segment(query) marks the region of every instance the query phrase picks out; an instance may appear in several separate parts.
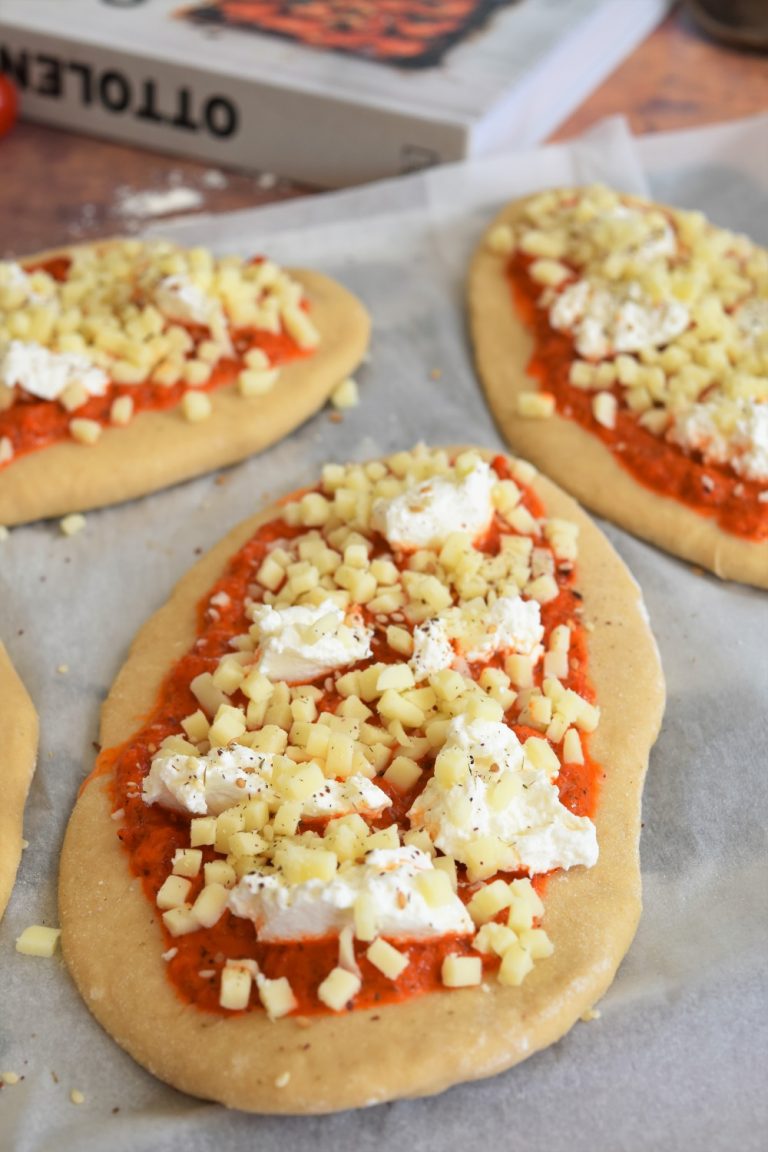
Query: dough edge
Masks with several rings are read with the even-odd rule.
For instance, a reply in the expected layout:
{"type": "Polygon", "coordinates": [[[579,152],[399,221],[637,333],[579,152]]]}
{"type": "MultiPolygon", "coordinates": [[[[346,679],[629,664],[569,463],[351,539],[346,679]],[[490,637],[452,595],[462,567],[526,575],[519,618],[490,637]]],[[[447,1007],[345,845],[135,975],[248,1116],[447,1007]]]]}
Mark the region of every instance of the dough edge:
{"type": "MultiPolygon", "coordinates": [[[[242,460],[282,439],[317,411],[338,384],[358,366],[368,347],[371,320],[362,304],[342,285],[318,272],[301,269],[286,270],[303,285],[312,304],[312,317],[323,338],[312,356],[283,365],[275,389],[259,398],[240,397],[235,382],[210,392],[214,409],[207,420],[194,424],[187,421],[178,407],[162,412],[141,412],[125,427],[106,427],[96,444],[88,446],[72,442],[59,443],[22,457],[0,472],[0,523],[9,526],[123,502],[242,460]]],[[[27,263],[73,251],[65,248],[21,258],[27,263]]],[[[116,241],[95,241],[102,246],[116,241]]]]}
{"type": "Polygon", "coordinates": [[[0,920],[9,902],[22,854],[23,824],[25,804],[36,764],[38,741],[38,720],[35,708],[4,647],[0,641],[0,715],[4,737],[2,783],[3,802],[0,806],[0,920]]]}
{"type": "MultiPolygon", "coordinates": [[[[590,673],[602,708],[602,720],[591,746],[596,759],[608,768],[597,817],[600,858],[596,867],[552,878],[547,893],[545,925],[556,946],[554,956],[538,963],[520,988],[472,989],[424,996],[400,1006],[313,1018],[308,1028],[289,1018],[271,1025],[262,1013],[226,1018],[203,1014],[181,1002],[165,975],[160,954],[164,947],[155,914],[129,870],[110,815],[108,783],[98,778],[81,793],[67,830],[61,861],[60,902],[64,958],[89,1008],[116,1041],[151,1072],[182,1090],[241,1109],[275,1113],[321,1113],[443,1091],[451,1085],[496,1074],[560,1038],[605,992],[634,935],[641,908],[638,846],[642,788],[650,750],[660,727],[665,690],[657,651],[637,585],[606,539],[575,502],[540,475],[533,485],[551,515],[573,518],[581,527],[579,588],[584,594],[585,619],[599,626],[591,637],[590,673]],[[288,1085],[277,1089],[274,1080],[289,1071],[288,1085]],[[88,886],[82,878],[98,876],[100,883],[88,886]]],[[[105,748],[126,740],[151,706],[165,672],[192,642],[196,604],[215,581],[229,558],[277,509],[273,507],[238,526],[183,578],[166,604],[140,630],[103,708],[101,742],[105,748]]]]}
{"type": "MultiPolygon", "coordinates": [[[[538,381],[525,373],[534,346],[531,334],[515,313],[504,271],[506,261],[488,250],[482,242],[472,259],[467,286],[471,333],[477,370],[496,423],[509,446],[532,461],[592,511],[683,560],[700,565],[722,578],[768,588],[768,541],[753,542],[725,532],[713,521],[674,499],[660,496],[634,479],[631,473],[619,464],[607,446],[576,422],[555,414],[546,420],[524,419],[517,415],[517,399],[522,391],[538,388],[538,381]]],[[[529,197],[507,205],[484,232],[498,225],[518,222],[529,197]]]]}

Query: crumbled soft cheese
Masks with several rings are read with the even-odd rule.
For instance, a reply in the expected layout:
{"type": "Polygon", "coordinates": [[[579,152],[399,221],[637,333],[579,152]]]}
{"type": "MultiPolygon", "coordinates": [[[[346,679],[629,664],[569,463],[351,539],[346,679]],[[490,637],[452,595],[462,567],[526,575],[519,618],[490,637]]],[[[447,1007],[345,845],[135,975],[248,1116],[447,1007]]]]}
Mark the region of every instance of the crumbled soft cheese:
{"type": "Polygon", "coordinates": [[[18,263],[11,261],[0,261],[0,293],[4,289],[10,290],[15,293],[22,292],[25,298],[24,302],[31,305],[52,303],[55,298],[55,284],[52,279],[45,274],[38,275],[37,280],[43,280],[42,284],[34,285],[31,275],[18,263]]]}
{"type": "Polygon", "coordinates": [[[301,811],[302,817],[338,816],[348,813],[376,813],[391,805],[392,801],[385,792],[364,776],[356,774],[341,780],[327,780],[323,786],[308,799],[302,802],[301,811]]]}
{"type": "Polygon", "coordinates": [[[540,619],[540,606],[536,600],[525,601],[520,597],[503,596],[496,600],[489,608],[483,600],[473,601],[447,610],[441,614],[441,619],[445,624],[448,636],[456,640],[464,657],[470,661],[487,661],[498,651],[511,651],[537,660],[542,653],[541,642],[544,632],[540,619]]]}
{"type": "MultiPolygon", "coordinates": [[[[219,814],[228,808],[253,798],[261,798],[275,808],[283,798],[273,783],[273,756],[234,743],[225,748],[215,749],[204,756],[176,754],[155,756],[142,786],[142,798],[148,806],[157,803],[167,808],[199,816],[219,814]]],[[[339,816],[351,813],[378,813],[391,804],[390,797],[365,777],[356,773],[343,780],[326,780],[318,790],[301,803],[302,817],[339,816]]]]}
{"type": "Polygon", "coordinates": [[[471,471],[461,478],[434,477],[408,488],[400,495],[391,499],[377,501],[373,507],[371,521],[373,528],[384,536],[392,546],[410,549],[439,546],[452,532],[465,532],[474,538],[488,527],[493,515],[491,495],[496,479],[487,462],[479,461],[471,471]]]}
{"type": "Polygon", "coordinates": [[[675,414],[672,425],[667,433],[667,439],[686,450],[699,452],[706,463],[728,463],[739,476],[758,482],[768,480],[768,403],[744,399],[725,401],[717,399],[712,401],[691,405],[675,414]]]}
{"type": "MultiPolygon", "coordinates": [[[[613,251],[620,250],[646,261],[671,258],[677,254],[678,248],[676,232],[667,219],[662,221],[639,244],[633,241],[615,244],[613,251]]],[[[612,209],[596,218],[598,224],[604,225],[606,221],[615,220],[621,223],[640,222],[648,215],[643,211],[619,203],[612,209]]]]}
{"type": "Polygon", "coordinates": [[[543,771],[535,769],[528,761],[514,732],[502,723],[458,717],[453,720],[448,730],[445,747],[462,749],[470,754],[472,764],[461,783],[445,787],[433,776],[408,813],[412,827],[425,829],[436,846],[459,861],[466,862],[468,847],[479,837],[496,837],[508,850],[502,864],[503,870],[525,870],[532,874],[544,873],[557,868],[567,869],[577,865],[593,866],[598,854],[595,825],[587,818],[574,815],[560,802],[557,788],[543,771]],[[512,796],[499,809],[492,805],[492,791],[512,777],[512,796]]]}
{"type": "Polygon", "coordinates": [[[54,353],[38,343],[12,340],[0,355],[0,382],[10,387],[18,386],[28,393],[44,400],[57,400],[68,386],[77,383],[90,395],[103,395],[108,385],[108,376],[83,356],[72,353],[54,353]]]}
{"type": "Polygon", "coordinates": [[[684,331],[691,321],[687,308],[676,300],[654,303],[643,291],[638,283],[618,284],[596,281],[578,280],[569,284],[557,295],[549,310],[549,320],[554,329],[572,332],[577,353],[588,359],[597,360],[619,353],[626,353],[664,346],[684,331]]]}
{"type": "Polygon", "coordinates": [[[291,683],[309,682],[333,670],[359,662],[371,654],[370,644],[372,631],[364,627],[361,621],[352,623],[345,621],[344,613],[333,601],[329,600],[315,606],[299,606],[274,608],[263,604],[253,605],[249,615],[259,631],[256,668],[271,679],[291,683]],[[313,626],[327,620],[332,624],[329,630],[313,634],[313,626]]]}
{"type": "Polygon", "coordinates": [[[418,683],[452,665],[456,655],[450,643],[444,621],[439,618],[431,618],[415,628],[413,634],[413,651],[409,664],[418,683]]]}
{"type": "Polygon", "coordinates": [[[224,748],[213,749],[205,756],[175,754],[169,755],[161,754],[154,757],[149,773],[142,783],[142,798],[148,806],[158,803],[167,808],[197,815],[217,815],[229,807],[255,797],[271,800],[275,799],[272,783],[272,755],[258,753],[241,745],[233,744],[224,748]]]}
{"type": "Polygon", "coordinates": [[[363,863],[344,865],[329,882],[314,879],[289,886],[280,873],[251,873],[242,878],[230,896],[229,907],[234,914],[254,921],[259,940],[299,939],[339,933],[344,928],[354,926],[354,906],[360,896],[365,895],[372,903],[379,935],[398,937],[420,937],[453,933],[469,934],[473,931],[472,921],[460,899],[454,894],[447,903],[434,907],[429,905],[414,884],[415,877],[434,869],[430,856],[414,847],[402,847],[397,849],[381,849],[370,852],[363,863]]]}
{"type": "Polygon", "coordinates": [[[171,275],[160,280],[154,291],[154,299],[158,309],[170,319],[192,324],[209,325],[214,313],[220,311],[220,305],[197,285],[186,277],[181,275],[171,275]]]}

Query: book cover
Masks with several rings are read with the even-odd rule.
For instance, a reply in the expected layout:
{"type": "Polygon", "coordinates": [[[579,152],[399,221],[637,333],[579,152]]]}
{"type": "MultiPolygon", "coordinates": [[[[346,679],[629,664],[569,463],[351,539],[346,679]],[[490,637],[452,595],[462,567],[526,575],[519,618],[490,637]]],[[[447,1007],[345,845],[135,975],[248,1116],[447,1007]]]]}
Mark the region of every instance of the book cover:
{"type": "Polygon", "coordinates": [[[14,77],[21,91],[23,114],[29,118],[224,165],[270,170],[327,187],[356,183],[542,140],[651,29],[667,11],[665,0],[259,0],[0,0],[0,68],[14,77]]]}

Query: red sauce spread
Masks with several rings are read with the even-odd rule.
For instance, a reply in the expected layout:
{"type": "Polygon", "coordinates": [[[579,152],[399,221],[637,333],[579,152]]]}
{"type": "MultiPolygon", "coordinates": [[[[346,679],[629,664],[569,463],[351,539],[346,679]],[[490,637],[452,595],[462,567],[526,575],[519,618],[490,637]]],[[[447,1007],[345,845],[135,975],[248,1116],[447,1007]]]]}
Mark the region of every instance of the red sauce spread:
{"type": "MultiPolygon", "coordinates": [[[[15,403],[9,408],[0,412],[0,439],[7,438],[13,447],[13,457],[1,469],[12,464],[13,460],[58,442],[70,440],[69,424],[74,418],[93,420],[104,426],[110,426],[110,409],[117,398],[128,395],[133,402],[133,413],[168,410],[176,406],[190,386],[182,380],[169,386],[153,383],[151,378],[144,383],[129,385],[109,383],[103,396],[94,396],[71,413],[55,400],[44,400],[20,391],[15,403]]],[[[239,329],[230,333],[236,356],[221,360],[215,365],[208,381],[193,390],[211,392],[234,383],[244,366],[243,358],[248,351],[257,348],[265,352],[274,367],[312,354],[302,348],[285,332],[274,334],[258,329],[239,329]]],[[[66,281],[70,262],[66,258],[58,257],[46,262],[26,267],[26,271],[44,271],[59,282],[66,281]]],[[[175,319],[168,323],[186,327],[196,345],[210,337],[207,328],[195,325],[183,325],[175,319]]],[[[187,355],[194,357],[194,349],[187,355]]]]}
{"type": "MultiPolygon", "coordinates": [[[[142,801],[139,789],[163,738],[180,732],[180,721],[199,707],[188,685],[201,672],[215,670],[219,658],[230,652],[229,638],[248,630],[245,600],[254,593],[253,579],[264,557],[277,540],[284,544],[307,530],[291,528],[280,518],[261,527],[230,561],[223,575],[198,605],[197,640],[167,675],[146,724],[120,748],[106,749],[99,757],[93,776],[111,774],[114,809],[124,813],[118,834],[153,908],[159,888],[170,873],[175,850],[189,847],[189,817],[142,801]],[[210,609],[213,595],[218,608],[210,609]]],[[[255,959],[267,977],[287,976],[302,1014],[326,1011],[317,999],[317,987],[337,963],[338,938],[272,943],[258,942],[252,922],[226,912],[216,926],[173,938],[161,922],[166,949],[174,951],[167,963],[168,976],[181,999],[209,1012],[224,1013],[219,1004],[219,981],[225,960],[255,959]]],[[[471,937],[448,935],[438,938],[391,942],[407,951],[410,964],[394,983],[366,960],[364,944],[355,944],[364,984],[353,1005],[357,1008],[400,1001],[441,987],[440,970],[446,954],[478,955],[471,949],[471,937]]],[[[594,697],[588,677],[586,634],[580,620],[580,599],[573,573],[558,574],[559,596],[542,607],[545,641],[556,624],[567,624],[572,628],[568,678],[563,683],[591,701],[594,697]]],[[[588,754],[588,737],[582,736],[585,764],[564,764],[557,783],[563,803],[578,815],[594,816],[602,771],[588,754]]],[[[377,777],[377,783],[395,802],[372,822],[376,828],[398,822],[407,830],[405,814],[431,774],[427,771],[414,788],[404,795],[377,777]]],[[[362,662],[403,660],[386,644],[385,627],[369,614],[365,622],[377,629],[372,659],[362,662]]],[[[497,551],[501,534],[510,531],[497,516],[484,540],[474,545],[491,554],[497,551]]],[[[343,699],[334,691],[326,691],[317,710],[335,710],[343,699]]],[[[513,722],[511,712],[506,719],[521,741],[542,733],[513,722]]],[[[459,893],[466,903],[479,885],[469,885],[460,866],[459,893]]],[[[524,504],[535,517],[544,512],[533,492],[525,491],[524,504]]],[[[510,477],[506,459],[500,456],[492,464],[500,479],[510,477]]],[[[202,867],[187,898],[192,902],[204,884],[202,867]]],[[[204,862],[219,858],[212,847],[202,848],[204,862]]],[[[299,830],[322,827],[323,821],[304,821],[299,830]]],[[[246,701],[238,691],[230,698],[233,705],[246,701]]],[[[489,956],[483,962],[491,969],[499,962],[489,956]]],[[[534,884],[542,892],[545,878],[537,877],[534,884]]],[[[541,683],[541,660],[537,666],[537,681],[541,683]]],[[[252,992],[251,1006],[258,1008],[258,1000],[252,992]]],[[[491,662],[503,665],[501,654],[491,662]]]]}
{"type": "Polygon", "coordinates": [[[575,421],[599,438],[636,480],[656,493],[679,501],[704,516],[712,518],[725,531],[753,541],[768,540],[768,506],[757,499],[764,486],[739,477],[726,465],[706,463],[642,427],[623,401],[623,392],[619,384],[604,390],[613,392],[619,402],[614,429],[597,423],[592,411],[592,393],[573,386],[569,380],[570,367],[576,357],[572,337],[551,327],[547,310],[536,305],[542,289],[527,273],[532,259],[518,253],[509,260],[508,276],[516,309],[535,339],[535,351],[527,367],[528,373],[537,379],[542,389],[554,395],[558,413],[575,421]]]}

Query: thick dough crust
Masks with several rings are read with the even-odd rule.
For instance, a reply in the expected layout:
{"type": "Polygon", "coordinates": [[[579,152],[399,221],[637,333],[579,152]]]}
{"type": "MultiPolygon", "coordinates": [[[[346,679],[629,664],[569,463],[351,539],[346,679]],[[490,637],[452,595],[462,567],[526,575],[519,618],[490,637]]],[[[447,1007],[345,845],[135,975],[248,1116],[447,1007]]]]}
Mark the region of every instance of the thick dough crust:
{"type": "MultiPolygon", "coordinates": [[[[591,643],[591,673],[603,714],[591,749],[607,770],[597,818],[600,858],[595,868],[553,878],[547,892],[545,925],[556,946],[554,956],[537,964],[521,988],[505,988],[491,980],[489,993],[478,989],[436,993],[393,1007],[313,1018],[308,1028],[289,1018],[272,1025],[261,1012],[223,1019],[182,1004],[163,972],[161,935],[156,916],[129,870],[110,818],[109,780],[96,778],[79,798],[67,831],[61,863],[60,900],[64,958],[89,1008],[115,1039],[154,1074],[185,1091],[243,1109],[265,1112],[320,1113],[442,1091],[455,1083],[494,1075],[558,1039],[606,990],[633,937],[641,908],[638,848],[642,786],[650,749],[660,727],[665,692],[658,655],[637,584],[601,533],[571,499],[542,477],[534,484],[551,514],[574,519],[580,526],[580,581],[587,620],[597,625],[591,643]],[[289,1071],[288,1085],[277,1089],[275,1078],[289,1071]]],[[[193,641],[196,604],[219,576],[227,560],[263,522],[275,516],[274,508],[238,526],[180,582],[168,603],[142,628],[105,704],[100,738],[104,746],[118,745],[132,733],[152,705],[164,674],[193,641]]]]}
{"type": "MultiPolygon", "coordinates": [[[[657,494],[634,479],[631,473],[620,465],[607,447],[580,425],[557,414],[542,420],[524,419],[517,414],[517,399],[521,392],[539,386],[525,372],[534,348],[533,338],[515,312],[506,276],[504,260],[480,245],[471,264],[468,286],[469,313],[477,369],[499,429],[512,447],[534,463],[596,513],[681,558],[703,566],[721,577],[768,588],[768,542],[751,542],[723,531],[716,523],[675,500],[657,494]]],[[[525,200],[509,204],[491,224],[516,223],[522,216],[525,200]]]]}
{"type": "Polygon", "coordinates": [[[36,712],[23,684],[16,673],[4,646],[0,642],[0,727],[3,733],[3,761],[0,770],[0,781],[2,788],[2,803],[0,807],[0,919],[8,903],[21,857],[24,807],[36,763],[38,740],[38,721],[36,712]]]}
{"type": "MultiPolygon", "coordinates": [[[[233,384],[212,392],[213,412],[207,420],[194,424],[187,421],[179,409],[139,413],[126,428],[107,428],[93,447],[66,441],[24,456],[0,472],[0,524],[11,525],[122,502],[236,462],[280,440],[319,409],[336,386],[359,365],[368,345],[371,322],[362,304],[341,285],[318,272],[292,269],[290,274],[303,285],[311,303],[313,319],[323,339],[311,357],[284,365],[275,389],[260,398],[244,399],[233,384]]],[[[47,252],[34,260],[56,254],[47,252]]]]}

